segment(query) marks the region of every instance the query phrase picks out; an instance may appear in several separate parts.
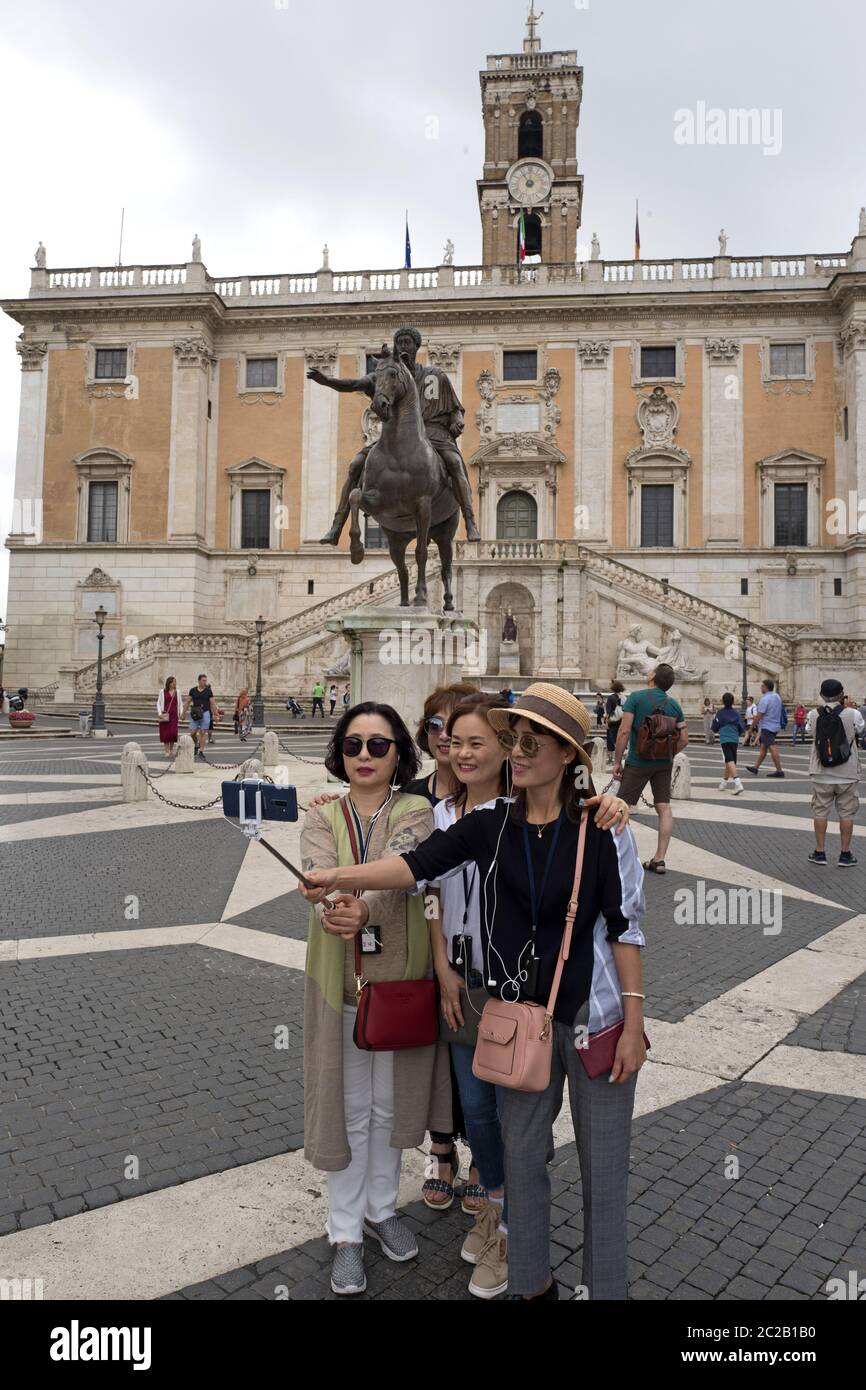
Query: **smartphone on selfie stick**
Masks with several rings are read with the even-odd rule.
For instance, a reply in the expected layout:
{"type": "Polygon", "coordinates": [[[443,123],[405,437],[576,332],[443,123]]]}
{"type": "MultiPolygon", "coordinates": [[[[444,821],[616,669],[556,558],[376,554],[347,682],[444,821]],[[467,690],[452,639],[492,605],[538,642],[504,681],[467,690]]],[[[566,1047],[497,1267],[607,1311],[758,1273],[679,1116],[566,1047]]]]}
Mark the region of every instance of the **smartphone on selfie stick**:
{"type": "MultiPolygon", "coordinates": [[[[223,813],[225,818],[238,824],[246,837],[259,843],[274,857],[289,870],[304,887],[313,892],[316,888],[299,869],[262,838],[262,825],[264,821],[283,823],[298,823],[297,793],[295,787],[279,787],[259,779],[227,782],[222,784],[223,813]]],[[[332,910],[335,904],[326,899],[319,905],[326,911],[332,910]]]]}

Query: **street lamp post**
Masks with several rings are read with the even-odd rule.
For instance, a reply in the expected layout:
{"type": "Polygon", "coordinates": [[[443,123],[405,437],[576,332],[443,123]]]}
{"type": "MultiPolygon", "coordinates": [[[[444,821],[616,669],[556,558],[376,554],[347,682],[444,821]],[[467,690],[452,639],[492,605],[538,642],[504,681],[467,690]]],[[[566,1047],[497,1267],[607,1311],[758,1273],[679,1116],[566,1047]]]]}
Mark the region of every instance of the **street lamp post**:
{"type": "Polygon", "coordinates": [[[265,719],[262,695],[262,649],[263,643],[262,639],[266,624],[261,616],[255,623],[257,638],[257,673],[256,690],[253,705],[253,722],[255,729],[263,728],[265,719]]]}
{"type": "Polygon", "coordinates": [[[748,674],[747,667],[749,622],[743,619],[739,621],[740,640],[742,652],[742,709],[744,716],[748,705],[748,674]]]}
{"type": "MultiPolygon", "coordinates": [[[[5,653],[5,641],[0,644],[0,690],[3,690],[3,682],[2,678],[4,657],[5,653]]],[[[2,619],[0,619],[0,635],[6,631],[6,626],[2,619]]]]}
{"type": "Polygon", "coordinates": [[[91,728],[94,733],[98,731],[105,731],[105,706],[102,691],[102,646],[104,638],[103,628],[108,615],[106,610],[100,605],[94,615],[94,620],[98,626],[98,646],[96,692],[92,707],[92,717],[91,728]]]}

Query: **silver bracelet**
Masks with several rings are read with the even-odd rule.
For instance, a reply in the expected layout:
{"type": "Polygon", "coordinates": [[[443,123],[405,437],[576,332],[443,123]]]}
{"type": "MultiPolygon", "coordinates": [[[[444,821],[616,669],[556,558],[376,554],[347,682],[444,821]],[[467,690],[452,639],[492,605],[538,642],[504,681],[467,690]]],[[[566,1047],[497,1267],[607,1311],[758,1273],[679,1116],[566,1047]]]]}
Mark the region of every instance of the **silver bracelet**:
{"type": "Polygon", "coordinates": [[[623,998],[628,997],[633,997],[638,998],[642,1000],[646,1000],[646,995],[641,993],[626,991],[621,992],[623,998]]]}

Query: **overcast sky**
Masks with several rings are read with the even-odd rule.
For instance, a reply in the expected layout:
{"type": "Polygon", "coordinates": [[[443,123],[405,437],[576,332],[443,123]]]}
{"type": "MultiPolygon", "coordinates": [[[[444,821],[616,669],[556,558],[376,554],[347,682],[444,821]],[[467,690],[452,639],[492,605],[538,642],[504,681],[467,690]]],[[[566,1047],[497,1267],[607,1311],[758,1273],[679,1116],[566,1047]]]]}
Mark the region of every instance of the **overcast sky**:
{"type": "MultiPolygon", "coordinates": [[[[50,268],[116,263],[121,207],[125,207],[124,264],[186,261],[196,231],[209,272],[220,275],[314,270],[327,240],[334,270],[402,265],[404,210],[408,207],[415,266],[437,265],[446,237],[454,239],[458,265],[478,262],[481,242],[475,183],[484,157],[478,76],[487,54],[521,51],[528,5],[522,0],[406,0],[391,5],[319,0],[0,0],[0,128],[3,132],[4,217],[0,220],[0,297],[25,296],[36,243],[44,240],[50,268]]],[[[587,0],[540,0],[543,48],[576,47],[585,78],[577,161],[585,179],[583,240],[598,232],[604,257],[632,256],[635,198],[640,198],[643,257],[713,255],[722,224],[734,255],[847,250],[866,194],[862,59],[866,46],[863,0],[838,0],[830,11],[803,0],[587,0]],[[678,111],[697,111],[701,101],[709,108],[759,107],[769,112],[768,146],[683,144],[676,139],[678,111]]],[[[14,343],[19,328],[0,317],[0,536],[10,529],[20,374],[14,343]]],[[[5,617],[7,552],[0,553],[0,617],[5,617]]]]}

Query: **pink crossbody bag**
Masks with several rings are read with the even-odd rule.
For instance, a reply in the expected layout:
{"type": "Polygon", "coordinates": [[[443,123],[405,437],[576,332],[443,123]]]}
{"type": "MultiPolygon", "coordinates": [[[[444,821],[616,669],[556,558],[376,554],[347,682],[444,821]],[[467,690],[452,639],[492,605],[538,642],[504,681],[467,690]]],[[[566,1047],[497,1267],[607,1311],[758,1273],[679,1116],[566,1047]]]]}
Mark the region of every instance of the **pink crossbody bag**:
{"type": "MultiPolygon", "coordinates": [[[[581,818],[574,881],[557,965],[546,1007],[529,1001],[509,1002],[491,998],[485,1005],[480,1022],[473,1064],[473,1074],[479,1079],[508,1088],[528,1092],[544,1091],[550,1083],[553,1033],[553,1016],[565,962],[569,957],[572,934],[577,911],[587,829],[587,812],[581,818]]],[[[578,1054],[591,1080],[612,1068],[618,1041],[624,1026],[621,1022],[589,1037],[587,1047],[580,1049],[578,1054]]],[[[644,1035],[645,1044],[649,1047],[649,1039],[644,1035]]]]}

